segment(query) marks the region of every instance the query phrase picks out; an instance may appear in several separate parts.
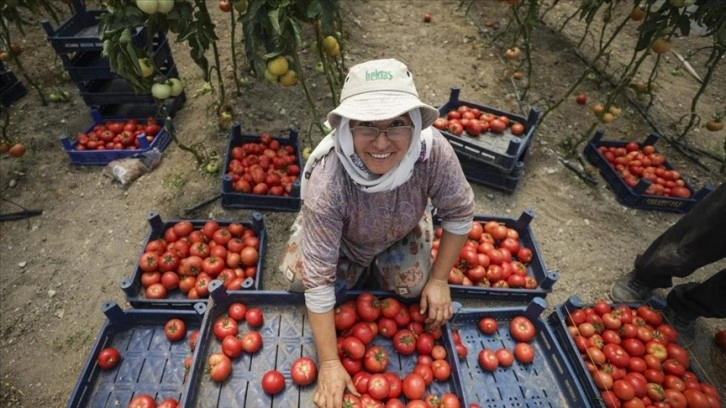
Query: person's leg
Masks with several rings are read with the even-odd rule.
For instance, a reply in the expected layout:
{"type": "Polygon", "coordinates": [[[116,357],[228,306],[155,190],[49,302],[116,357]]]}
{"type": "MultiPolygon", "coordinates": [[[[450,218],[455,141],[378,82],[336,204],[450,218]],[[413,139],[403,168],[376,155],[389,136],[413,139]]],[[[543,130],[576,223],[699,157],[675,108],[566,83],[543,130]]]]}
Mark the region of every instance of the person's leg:
{"type": "Polygon", "coordinates": [[[431,247],[433,239],[433,227],[431,213],[427,211],[417,227],[405,237],[378,256],[372,266],[372,271],[381,289],[395,293],[403,297],[414,297],[419,296],[428,279],[431,268],[431,247]]]}
{"type": "Polygon", "coordinates": [[[667,297],[667,307],[671,309],[682,317],[692,320],[694,320],[698,317],[717,318],[726,318],[726,268],[715,274],[703,283],[687,283],[675,286],[669,293],[667,297]]]}
{"type": "Polygon", "coordinates": [[[648,300],[654,288],[663,288],[672,286],[672,277],[686,277],[701,267],[726,257],[726,217],[726,184],[722,184],[708,195],[677,222],[663,233],[648,247],[644,253],[636,258],[633,270],[619,279],[611,286],[610,295],[611,299],[618,302],[636,302],[648,300]]]}

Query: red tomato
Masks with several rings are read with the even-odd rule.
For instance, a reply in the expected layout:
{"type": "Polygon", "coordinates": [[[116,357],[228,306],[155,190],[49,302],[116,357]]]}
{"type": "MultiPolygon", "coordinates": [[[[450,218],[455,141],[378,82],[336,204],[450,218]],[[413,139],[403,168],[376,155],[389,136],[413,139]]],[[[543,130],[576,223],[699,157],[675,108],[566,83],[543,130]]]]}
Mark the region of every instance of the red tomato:
{"type": "MultiPolygon", "coordinates": [[[[392,339],[394,347],[399,354],[404,355],[409,355],[413,354],[416,350],[417,346],[417,342],[416,337],[413,332],[409,329],[401,329],[396,332],[392,339]]],[[[428,335],[432,342],[433,344],[433,340],[430,335],[428,335]]],[[[421,334],[422,337],[425,334],[421,334]]]]}
{"type": "Polygon", "coordinates": [[[121,359],[121,355],[117,349],[113,347],[108,347],[101,350],[98,355],[97,360],[98,365],[102,370],[106,370],[114,368],[118,363],[121,359]]]}
{"type": "Polygon", "coordinates": [[[168,398],[163,400],[160,404],[155,407],[157,408],[177,408],[178,404],[178,401],[172,398],[168,398]]]}
{"type": "Polygon", "coordinates": [[[413,372],[419,375],[423,378],[426,385],[430,385],[433,380],[433,373],[432,366],[427,365],[423,364],[417,364],[414,368],[413,372]]]}
{"type": "Polygon", "coordinates": [[[242,337],[241,341],[244,351],[251,354],[257,352],[262,346],[263,341],[261,335],[256,331],[252,331],[245,333],[242,337]]]}
{"type": "Polygon", "coordinates": [[[523,316],[518,316],[513,318],[511,322],[509,327],[511,336],[516,340],[520,342],[527,342],[531,340],[535,335],[535,327],[533,323],[527,318],[523,316]]]}
{"type": "Polygon", "coordinates": [[[496,333],[497,329],[497,324],[496,320],[490,317],[486,317],[479,320],[478,326],[481,332],[490,335],[496,333]]]}
{"type": "Polygon", "coordinates": [[[186,326],[184,321],[178,318],[174,318],[169,320],[165,325],[165,334],[168,340],[173,342],[178,341],[184,338],[186,333],[186,326]]]}
{"type": "Polygon", "coordinates": [[[371,377],[371,374],[364,371],[359,371],[353,376],[352,380],[355,387],[357,391],[361,394],[365,394],[368,389],[368,384],[371,377]]]}
{"type": "Polygon", "coordinates": [[[228,315],[233,319],[239,322],[240,321],[245,320],[245,316],[247,308],[244,304],[240,302],[230,304],[228,308],[228,315]]]}
{"type": "MultiPolygon", "coordinates": [[[[436,344],[433,348],[430,354],[433,359],[438,360],[442,360],[446,358],[447,354],[446,350],[442,345],[436,344]]],[[[455,344],[461,344],[460,340],[457,342],[455,339],[455,344]]]]}
{"type": "Polygon", "coordinates": [[[534,358],[534,350],[529,344],[525,343],[517,343],[514,348],[514,354],[516,359],[523,364],[527,364],[532,362],[534,358]]]}
{"type": "Polygon", "coordinates": [[[261,382],[263,390],[267,393],[272,395],[276,394],[280,392],[284,389],[285,385],[285,380],[283,374],[276,370],[271,370],[264,374],[261,382]]]}
{"type": "Polygon", "coordinates": [[[211,369],[210,372],[210,377],[213,381],[217,382],[221,382],[225,380],[229,375],[232,367],[230,359],[226,355],[222,353],[212,353],[208,359],[208,363],[211,369]]]}
{"type": "Polygon", "coordinates": [[[449,363],[445,360],[441,359],[437,359],[432,363],[431,368],[433,375],[434,379],[438,381],[448,381],[451,374],[451,367],[449,363]]]}
{"type": "Polygon", "coordinates": [[[404,378],[402,382],[402,389],[404,396],[410,400],[415,400],[420,399],[424,396],[425,392],[426,386],[424,379],[418,374],[414,373],[408,373],[404,378]]]}
{"type": "Polygon", "coordinates": [[[366,351],[364,356],[363,363],[365,367],[369,372],[373,373],[377,373],[384,372],[388,366],[389,360],[388,353],[382,347],[378,346],[372,346],[366,351]]]}
{"type": "Polygon", "coordinates": [[[344,339],[342,347],[344,355],[354,360],[361,360],[366,352],[365,344],[358,338],[353,336],[349,336],[344,339]]]}
{"type": "Polygon", "coordinates": [[[378,373],[371,375],[371,376],[368,382],[368,386],[367,391],[370,396],[378,400],[382,400],[388,397],[390,390],[390,384],[387,377],[383,374],[378,373]]]}
{"type": "Polygon", "coordinates": [[[314,361],[308,357],[300,357],[293,362],[291,366],[291,378],[294,383],[302,386],[310,384],[316,379],[317,373],[317,367],[314,361]]]}
{"type": "MultiPolygon", "coordinates": [[[[358,322],[352,327],[351,331],[351,335],[359,339],[365,345],[369,344],[374,340],[375,334],[372,329],[370,325],[366,322],[358,322]]],[[[394,340],[394,348],[395,346],[395,338],[394,340]]]]}
{"type": "Polygon", "coordinates": [[[148,299],[162,299],[167,297],[167,289],[160,283],[154,283],[146,288],[145,294],[148,299]]]}
{"type": "Polygon", "coordinates": [[[221,341],[223,339],[227,336],[230,335],[236,336],[238,333],[238,325],[236,320],[232,319],[227,316],[222,316],[217,319],[213,325],[213,332],[216,338],[221,341]]]}
{"type": "Polygon", "coordinates": [[[262,326],[264,322],[264,318],[262,310],[258,308],[254,307],[255,308],[248,308],[245,314],[245,318],[249,326],[254,327],[258,327],[262,326]]]}
{"type": "Polygon", "coordinates": [[[193,352],[195,350],[198,339],[200,333],[199,330],[195,330],[190,334],[188,342],[189,342],[190,350],[193,352]]]}
{"type": "Polygon", "coordinates": [[[335,326],[336,330],[340,331],[344,331],[350,329],[355,324],[356,320],[356,312],[354,308],[348,305],[342,305],[335,308],[334,313],[335,326]]]}
{"type": "Polygon", "coordinates": [[[498,359],[494,351],[485,348],[480,351],[478,357],[478,361],[480,366],[485,370],[490,371],[494,371],[498,367],[499,363],[498,359]]]}
{"type": "Polygon", "coordinates": [[[154,398],[147,394],[139,394],[132,399],[129,403],[128,408],[155,408],[156,404],[154,398]]]}
{"type": "Polygon", "coordinates": [[[233,335],[227,335],[222,341],[221,347],[223,354],[232,359],[236,358],[241,354],[243,350],[242,343],[240,339],[233,335]]]}

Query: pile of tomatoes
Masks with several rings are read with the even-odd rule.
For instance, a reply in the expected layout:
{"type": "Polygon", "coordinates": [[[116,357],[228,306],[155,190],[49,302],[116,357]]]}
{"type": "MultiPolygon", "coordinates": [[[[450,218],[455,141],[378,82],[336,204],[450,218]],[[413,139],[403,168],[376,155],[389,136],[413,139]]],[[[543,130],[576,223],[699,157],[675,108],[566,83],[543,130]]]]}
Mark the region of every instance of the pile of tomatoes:
{"type": "MultiPolygon", "coordinates": [[[[529,364],[533,362],[535,355],[534,348],[529,344],[536,334],[536,330],[534,325],[531,320],[524,316],[516,316],[510,321],[509,330],[511,337],[517,342],[512,350],[502,347],[496,350],[485,348],[481,349],[478,355],[478,361],[481,368],[486,371],[493,371],[500,367],[508,367],[512,366],[515,359],[522,364],[529,364]]],[[[478,326],[480,331],[484,334],[490,336],[496,335],[498,328],[497,321],[491,317],[484,317],[479,320],[478,326]]]]}
{"type": "Polygon", "coordinates": [[[440,117],[434,122],[433,126],[440,130],[444,130],[456,136],[460,136],[463,132],[472,137],[477,137],[484,133],[503,134],[509,127],[509,132],[516,136],[524,134],[526,130],[524,124],[511,120],[506,115],[497,116],[491,113],[483,112],[479,109],[470,107],[466,105],[461,105],[457,109],[448,111],[446,117],[440,117]]]}
{"type": "Polygon", "coordinates": [[[148,117],[144,123],[134,118],[124,121],[109,121],[97,124],[90,129],[87,133],[79,133],[76,137],[76,142],[74,149],[79,151],[90,150],[132,150],[140,148],[139,137],[145,137],[149,145],[159,133],[162,128],[154,117],[148,117]]]}
{"type": "Polygon", "coordinates": [[[254,230],[239,223],[233,223],[223,226],[212,220],[205,222],[201,229],[195,229],[191,221],[181,220],[165,230],[163,238],[155,239],[147,243],[144,253],[139,257],[140,281],[147,299],[166,299],[169,292],[179,289],[190,299],[206,298],[209,294],[208,284],[214,279],[220,279],[227,290],[241,290],[245,279],[256,277],[258,267],[260,240],[254,230]]]}
{"type": "Polygon", "coordinates": [[[291,196],[293,184],[298,180],[300,173],[300,168],[294,146],[288,145],[283,145],[277,140],[273,139],[269,133],[262,132],[258,143],[248,142],[241,145],[232,147],[229,153],[230,160],[226,170],[232,181],[232,187],[235,192],[250,194],[282,196],[287,197],[291,196]]]}
{"type": "Polygon", "coordinates": [[[572,310],[566,317],[567,329],[572,337],[585,365],[601,395],[603,401],[607,407],[622,407],[667,406],[674,408],[697,407],[721,407],[719,393],[712,385],[700,381],[689,368],[690,364],[688,351],[676,342],[679,334],[675,328],[664,320],[660,312],[647,305],[632,307],[625,305],[614,306],[605,301],[598,301],[594,305],[572,310]]]}
{"type": "Polygon", "coordinates": [[[685,181],[681,178],[679,172],[665,168],[666,158],[661,154],[657,153],[653,145],[646,145],[641,148],[637,142],[628,142],[624,147],[610,146],[598,146],[597,149],[629,187],[635,187],[641,179],[647,179],[651,184],[644,193],[648,195],[682,198],[690,198],[692,194],[691,190],[685,185],[685,181]]]}
{"type": "Polygon", "coordinates": [[[405,407],[399,397],[405,397],[408,401],[406,407],[461,407],[457,396],[452,393],[435,394],[426,392],[426,388],[434,381],[444,382],[449,381],[452,368],[448,362],[446,348],[437,342],[442,336],[441,328],[426,327],[425,320],[418,303],[403,304],[393,297],[381,298],[365,291],[357,297],[335,308],[334,317],[337,334],[338,354],[344,367],[352,377],[356,390],[361,394],[360,398],[348,393],[344,397],[344,406],[405,407]],[[398,356],[390,356],[387,350],[380,345],[380,337],[390,340],[396,353],[402,356],[416,356],[416,365],[402,377],[390,370],[389,360],[398,361],[398,356]]]}
{"type": "MultiPolygon", "coordinates": [[[[452,266],[448,279],[449,284],[459,285],[487,287],[536,289],[539,283],[533,276],[527,275],[527,266],[533,258],[533,253],[532,249],[525,247],[519,238],[519,234],[517,230],[495,221],[482,222],[474,220],[468,239],[461,251],[457,262],[452,266]]],[[[438,252],[439,242],[443,231],[440,227],[435,230],[435,237],[431,251],[432,259],[436,258],[438,252]]]]}

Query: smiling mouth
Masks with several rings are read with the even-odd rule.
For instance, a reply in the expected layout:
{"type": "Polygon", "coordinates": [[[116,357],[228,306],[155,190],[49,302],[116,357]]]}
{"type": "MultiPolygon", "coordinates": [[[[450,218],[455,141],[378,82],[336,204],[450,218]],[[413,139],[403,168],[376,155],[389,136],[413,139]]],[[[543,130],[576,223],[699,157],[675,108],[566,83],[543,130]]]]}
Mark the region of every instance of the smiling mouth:
{"type": "Polygon", "coordinates": [[[373,153],[369,153],[373,158],[378,159],[385,159],[391,156],[393,154],[391,153],[377,154],[373,153]]]}

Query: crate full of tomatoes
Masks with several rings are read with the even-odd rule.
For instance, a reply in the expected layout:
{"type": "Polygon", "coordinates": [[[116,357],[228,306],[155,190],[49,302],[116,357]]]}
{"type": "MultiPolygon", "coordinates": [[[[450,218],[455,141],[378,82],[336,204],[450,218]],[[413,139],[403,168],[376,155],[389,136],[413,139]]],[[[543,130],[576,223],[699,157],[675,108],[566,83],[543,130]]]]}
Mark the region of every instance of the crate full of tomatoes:
{"type": "Polygon", "coordinates": [[[199,353],[194,353],[194,341],[199,335],[200,330],[206,327],[207,304],[197,302],[192,309],[180,310],[122,309],[114,302],[107,302],[102,306],[106,319],[93,345],[67,404],[68,408],[95,407],[126,407],[149,406],[175,408],[187,393],[190,386],[187,373],[199,353]]]}
{"type": "Polygon", "coordinates": [[[206,301],[209,297],[209,284],[216,279],[220,280],[227,291],[259,290],[260,286],[266,236],[262,213],[254,212],[249,220],[236,221],[222,220],[175,220],[163,222],[158,213],[151,212],[148,219],[151,230],[145,242],[132,275],[123,279],[121,285],[127,300],[133,307],[188,307],[200,301],[206,301]]]}
{"type": "Polygon", "coordinates": [[[641,143],[630,141],[612,141],[602,140],[605,131],[599,129],[585,147],[584,154],[591,163],[597,167],[615,194],[618,202],[629,207],[647,210],[655,210],[684,213],[689,211],[695,204],[713,190],[708,185],[698,190],[681,177],[680,173],[667,161],[665,156],[656,150],[655,145],[660,138],[658,134],[652,133],[641,143]]]}
{"type": "MultiPolygon", "coordinates": [[[[530,225],[534,215],[531,211],[524,211],[518,219],[488,215],[476,215],[466,243],[462,249],[456,262],[451,269],[448,280],[453,295],[506,300],[524,300],[545,296],[552,291],[552,287],[558,278],[558,273],[547,269],[530,225]]],[[[439,240],[443,230],[435,218],[435,237],[432,246],[432,260],[437,256],[439,240]]]]}
{"type": "Polygon", "coordinates": [[[291,129],[288,137],[274,137],[268,132],[257,134],[242,134],[239,123],[234,123],[230,137],[223,171],[221,199],[223,208],[239,208],[284,211],[297,211],[301,208],[300,179],[302,164],[297,130],[291,129]]]}
{"type": "Polygon", "coordinates": [[[114,160],[133,156],[156,148],[163,152],[171,142],[171,136],[164,125],[164,120],[151,117],[108,120],[101,118],[96,111],[91,111],[94,124],[77,134],[73,140],[68,135],[61,135],[60,140],[64,149],[70,158],[72,165],[105,165],[114,160]]]}
{"type": "MultiPolygon", "coordinates": [[[[212,288],[214,303],[207,322],[208,327],[199,341],[200,357],[190,373],[193,386],[185,401],[185,406],[206,407],[312,407],[318,372],[316,348],[308,321],[303,295],[286,292],[261,292],[229,293],[212,288]]],[[[339,356],[344,367],[351,376],[360,398],[346,392],[344,406],[436,406],[443,402],[462,407],[460,381],[455,367],[456,353],[449,349],[448,331],[443,328],[427,332],[417,299],[404,300],[379,292],[359,292],[349,291],[335,309],[335,325],[339,356]]]]}
{"type": "Polygon", "coordinates": [[[457,351],[459,358],[456,363],[464,394],[462,407],[526,406],[577,407],[590,407],[591,405],[576,373],[569,362],[553,331],[540,316],[547,304],[543,298],[534,298],[528,305],[513,307],[462,309],[458,310],[448,325],[451,332],[452,345],[457,351]]]}
{"type": "Polygon", "coordinates": [[[459,99],[460,88],[453,87],[448,102],[439,106],[439,118],[434,122],[433,126],[440,130],[450,143],[458,156],[479,163],[484,171],[491,171],[495,170],[506,173],[511,173],[523,158],[534,134],[539,116],[539,110],[533,108],[526,117],[472,102],[464,101],[459,99]]]}
{"type": "Polygon", "coordinates": [[[582,304],[577,296],[572,296],[563,305],[558,305],[548,319],[549,323],[577,373],[590,400],[603,407],[636,406],[647,406],[667,402],[671,407],[720,406],[721,398],[717,389],[697,374],[697,364],[691,360],[688,350],[678,342],[679,332],[664,318],[659,309],[665,306],[653,297],[653,304],[613,304],[602,300],[588,305],[582,304]]]}

